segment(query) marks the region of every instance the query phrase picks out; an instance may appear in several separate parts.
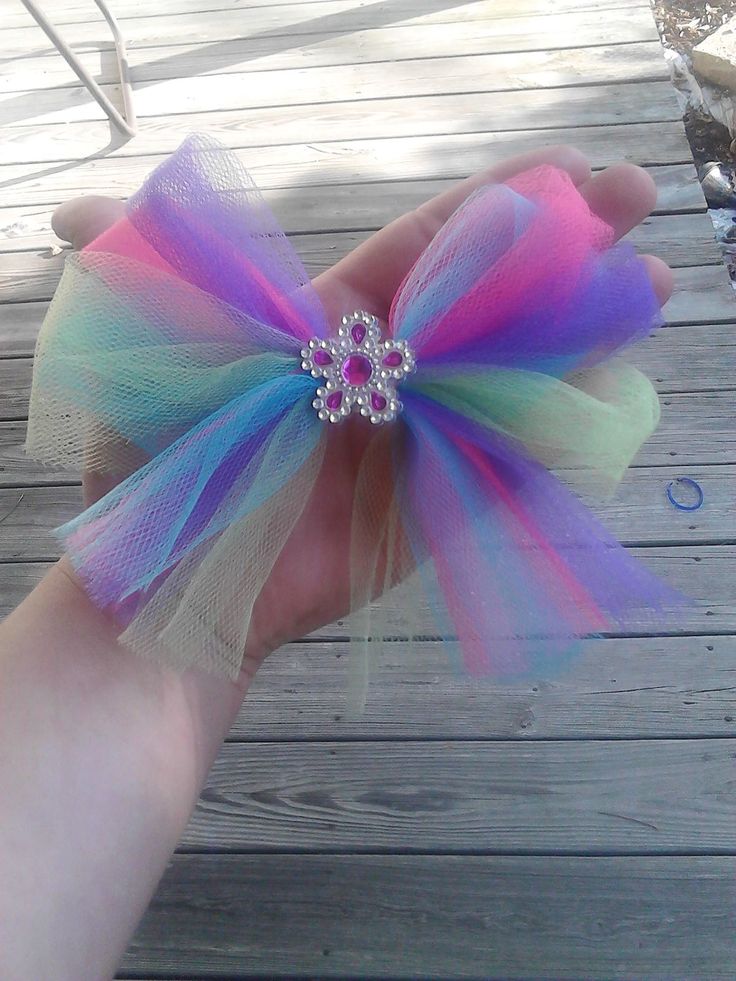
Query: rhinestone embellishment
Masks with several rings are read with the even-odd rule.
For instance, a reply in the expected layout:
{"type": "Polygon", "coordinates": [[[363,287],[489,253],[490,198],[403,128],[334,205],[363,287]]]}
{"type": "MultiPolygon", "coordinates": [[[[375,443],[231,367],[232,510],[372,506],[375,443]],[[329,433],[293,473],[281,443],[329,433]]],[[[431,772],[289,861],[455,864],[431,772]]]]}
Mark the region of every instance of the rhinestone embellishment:
{"type": "Polygon", "coordinates": [[[380,424],[394,420],[403,407],[396,394],[396,387],[405,376],[415,369],[415,359],[407,343],[401,340],[383,340],[377,318],[363,311],[356,311],[343,317],[336,338],[325,340],[314,338],[301,351],[301,367],[315,378],[323,377],[325,383],[318,388],[312,404],[321,420],[336,423],[347,417],[355,408],[373,424],[380,424]]]}

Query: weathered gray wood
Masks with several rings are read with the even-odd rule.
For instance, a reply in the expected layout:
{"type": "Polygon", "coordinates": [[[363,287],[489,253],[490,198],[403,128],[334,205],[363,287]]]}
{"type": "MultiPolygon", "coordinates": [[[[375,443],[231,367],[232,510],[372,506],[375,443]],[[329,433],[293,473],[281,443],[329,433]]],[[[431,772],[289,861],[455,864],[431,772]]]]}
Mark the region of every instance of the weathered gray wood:
{"type": "Polygon", "coordinates": [[[668,80],[625,84],[571,86],[564,90],[539,88],[493,92],[441,93],[416,98],[403,96],[346,102],[326,102],[308,107],[287,105],[275,107],[247,108],[146,117],[135,140],[118,145],[111,144],[109,129],[104,121],[71,121],[62,125],[37,124],[6,128],[0,154],[0,164],[64,161],[115,154],[116,158],[172,152],[185,136],[194,131],[206,132],[232,148],[284,145],[290,143],[332,141],[340,133],[370,138],[511,130],[526,129],[678,120],[680,111],[668,80]]]}
{"type": "MultiPolygon", "coordinates": [[[[675,287],[673,296],[664,309],[667,319],[674,324],[708,324],[712,321],[736,321],[736,300],[724,267],[704,266],[675,269],[675,287]]],[[[0,304],[0,356],[31,354],[39,327],[48,305],[46,301],[25,302],[0,304]]],[[[672,337],[658,339],[652,342],[676,349],[681,345],[689,346],[691,342],[680,335],[680,341],[672,337]]],[[[723,333],[712,341],[720,348],[728,336],[729,327],[725,326],[723,333]]],[[[673,391],[676,385],[672,377],[663,376],[664,390],[673,391]]],[[[711,340],[704,334],[702,356],[707,356],[707,347],[711,340]]],[[[713,364],[716,377],[721,365],[713,364]]],[[[697,336],[693,335],[692,345],[697,346],[697,336]]],[[[656,366],[655,362],[649,362],[648,371],[656,366]]],[[[679,365],[675,361],[672,366],[679,372],[679,365]]],[[[0,258],[0,270],[4,268],[4,260],[0,258]]],[[[12,278],[7,278],[6,287],[12,283],[12,278]]],[[[697,358],[694,369],[698,378],[697,358]]]]}
{"type": "Polygon", "coordinates": [[[687,323],[707,323],[715,320],[732,321],[736,318],[736,295],[730,284],[727,272],[723,266],[685,267],[675,271],[673,296],[664,308],[667,321],[674,324],[687,323]]]}
{"type": "Polygon", "coordinates": [[[29,356],[34,353],[36,341],[41,324],[48,308],[48,301],[32,301],[13,304],[0,304],[0,357],[5,358],[10,357],[29,356]]]}
{"type": "Polygon", "coordinates": [[[662,415],[659,427],[636,458],[635,464],[655,463],[659,465],[676,464],[681,468],[734,460],[735,441],[733,426],[734,391],[717,393],[682,393],[663,396],[660,400],[662,415]]]}
{"type": "Polygon", "coordinates": [[[669,327],[664,330],[658,330],[648,339],[630,349],[626,355],[627,360],[642,370],[651,378],[659,392],[671,392],[703,391],[736,387],[736,324],[714,324],[703,326],[669,327]]]}
{"type": "MultiPolygon", "coordinates": [[[[411,649],[401,643],[384,644],[373,667],[365,712],[357,719],[347,712],[348,667],[352,653],[344,642],[305,642],[288,645],[270,658],[260,670],[229,737],[240,740],[361,739],[501,739],[660,738],[733,735],[736,731],[734,704],[734,664],[736,637],[709,636],[586,640],[564,671],[551,678],[533,678],[513,684],[474,679],[455,672],[443,643],[419,642],[411,649]]],[[[18,564],[0,568],[0,612],[4,615],[22,599],[47,566],[18,564]]]]}
{"type": "MultiPolygon", "coordinates": [[[[131,46],[128,60],[134,85],[168,78],[250,71],[352,64],[358,51],[363,61],[403,60],[422,57],[447,57],[461,51],[466,55],[507,52],[545,51],[569,45],[571,29],[576,47],[604,44],[615,36],[619,43],[657,41],[656,28],[648,8],[609,9],[603,21],[599,10],[580,10],[536,16],[511,17],[442,24],[422,22],[421,18],[399,25],[378,26],[365,30],[347,29],[334,22],[318,33],[301,33],[304,21],[284,36],[263,35],[257,31],[250,36],[227,38],[227,44],[204,43],[195,35],[189,43],[156,47],[131,46]]],[[[75,86],[79,82],[64,61],[49,54],[33,55],[20,61],[0,64],[0,92],[20,92],[58,86],[75,86]]],[[[100,83],[116,83],[115,67],[105,45],[90,51],[81,50],[79,59],[100,83]]],[[[355,7],[344,15],[344,21],[355,16],[355,7]]],[[[164,30],[170,25],[159,17],[158,22],[164,30]]],[[[493,4],[485,3],[489,12],[493,4]]]]}
{"type": "Polygon", "coordinates": [[[58,468],[47,467],[28,458],[24,451],[26,428],[26,421],[0,422],[0,487],[24,487],[37,484],[79,483],[79,474],[58,468]]]}
{"type": "MultiPolygon", "coordinates": [[[[273,657],[260,674],[184,838],[184,847],[203,849],[678,852],[736,851],[732,786],[736,636],[735,578],[736,546],[696,544],[734,539],[733,326],[733,295],[715,253],[706,217],[680,215],[643,226],[636,244],[682,265],[667,318],[690,326],[663,331],[632,354],[664,394],[662,426],[640,455],[616,499],[599,510],[627,541],[691,543],[633,549],[648,566],[696,598],[696,606],[664,628],[699,636],[617,637],[583,643],[579,658],[560,677],[507,686],[454,676],[439,643],[386,644],[379,655],[365,716],[350,722],[343,703],[349,654],[342,621],[273,657]],[[702,481],[707,504],[692,516],[673,511],[663,497],[667,480],[682,472],[702,481]]],[[[333,232],[302,244],[313,272],[373,228],[456,179],[512,152],[563,140],[579,143],[597,169],[622,157],[652,165],[663,213],[704,210],[647,5],[619,0],[495,0],[491,2],[317,0],[298,4],[258,0],[159,0],[154,12],[141,0],[116,0],[131,47],[142,134],[110,155],[110,129],[56,56],[16,1],[0,0],[0,22],[29,26],[4,32],[0,116],[9,122],[0,156],[2,262],[19,303],[0,304],[0,358],[0,400],[6,416],[25,415],[32,341],[59,269],[59,259],[17,252],[56,245],[47,223],[53,205],[83,190],[125,196],[190,129],[208,130],[240,151],[290,232],[333,232]]],[[[411,856],[178,856],[121,968],[140,976],[300,977],[651,978],[730,978],[736,951],[730,926],[736,907],[733,857],[624,858],[411,856]]],[[[26,560],[55,555],[50,527],[76,511],[80,494],[74,475],[41,470],[20,456],[24,422],[0,422],[0,557],[0,610],[7,613],[49,566],[26,560]]],[[[109,37],[81,0],[65,0],[53,14],[74,42],[95,48],[109,37]]],[[[642,634],[663,628],[643,619],[628,628],[642,634]]],[[[98,77],[109,83],[112,62],[107,51],[98,77]]],[[[91,49],[82,55],[93,68],[99,56],[91,49]]],[[[425,611],[419,630],[433,632],[425,611]]]]}
{"type": "MultiPolygon", "coordinates": [[[[490,3],[448,3],[444,0],[406,0],[388,5],[382,3],[364,4],[357,6],[326,1],[310,3],[305,13],[296,3],[259,7],[257,21],[246,16],[243,9],[220,9],[215,17],[209,10],[188,11],[173,17],[141,16],[124,19],[126,39],[130,49],[161,46],[190,41],[194,38],[200,43],[228,42],[235,38],[270,34],[287,38],[338,32],[349,33],[376,28],[405,26],[420,27],[425,24],[490,23],[498,34],[510,33],[509,47],[523,49],[527,35],[544,31],[533,20],[525,37],[522,18],[510,18],[508,5],[505,17],[489,18],[490,3]]],[[[641,24],[639,35],[647,28],[640,8],[628,5],[629,25],[621,18],[621,11],[609,8],[606,17],[611,19],[614,29],[606,36],[605,23],[598,12],[598,22],[584,9],[557,13],[557,23],[549,19],[550,48],[569,44],[580,24],[581,44],[591,35],[597,39],[619,37],[625,42],[631,38],[631,23],[641,24]]],[[[9,53],[26,51],[36,54],[48,51],[49,43],[34,25],[4,30],[4,42],[9,53]]],[[[76,44],[85,48],[105,37],[99,23],[86,21],[76,25],[73,32],[76,44]]],[[[643,36],[652,39],[651,27],[643,36]]],[[[537,18],[544,22],[548,14],[537,18]]]]}
{"type": "Polygon", "coordinates": [[[79,474],[56,467],[48,467],[29,459],[24,450],[26,422],[22,421],[0,422],[0,487],[23,487],[39,484],[79,483],[79,474]]]}
{"type": "MultiPolygon", "coordinates": [[[[628,550],[648,569],[691,600],[692,605],[667,616],[652,616],[651,611],[632,612],[626,618],[624,633],[655,635],[665,632],[674,634],[697,631],[727,633],[736,632],[733,624],[736,617],[736,595],[732,586],[736,569],[736,545],[728,543],[713,546],[661,547],[632,547],[628,550]]],[[[381,601],[389,628],[405,634],[407,599],[416,596],[416,583],[410,580],[381,601]]],[[[420,604],[413,619],[411,630],[416,634],[433,636],[436,632],[435,622],[424,605],[420,604]]],[[[339,637],[349,635],[349,628],[342,620],[333,627],[326,628],[314,636],[339,637]]],[[[409,609],[416,608],[413,602],[409,609]]]]}
{"type": "MultiPolygon", "coordinates": [[[[525,131],[359,140],[267,147],[236,151],[261,188],[287,187],[383,180],[398,176],[407,180],[444,177],[462,178],[512,155],[555,143],[572,143],[587,154],[593,166],[601,168],[622,160],[648,165],[690,164],[690,151],[679,121],[647,124],[623,124],[612,130],[608,127],[561,128],[548,131],[525,131]]],[[[54,203],[79,194],[98,193],[124,197],[134,191],[162,158],[154,155],[128,158],[109,157],[63,166],[41,167],[29,174],[28,165],[0,167],[0,180],[6,186],[0,203],[15,206],[54,203]]]]}
{"type": "MultiPolygon", "coordinates": [[[[613,499],[603,502],[593,493],[585,494],[586,500],[619,540],[627,544],[701,544],[723,540],[736,540],[736,509],[733,505],[736,482],[736,465],[688,469],[688,475],[698,480],[708,503],[696,513],[679,512],[669,503],[665,493],[668,483],[682,473],[681,467],[636,468],[629,471],[613,499]]],[[[75,516],[81,510],[81,492],[78,486],[25,487],[0,488],[0,561],[32,561],[54,559],[58,556],[58,544],[51,534],[54,528],[75,516]]]]}
{"type": "MultiPolygon", "coordinates": [[[[733,429],[734,392],[729,390],[717,392],[667,394],[661,398],[662,417],[658,428],[641,449],[634,462],[635,467],[658,467],[675,466],[679,469],[736,463],[736,436],[733,429]]],[[[75,475],[54,469],[47,469],[27,459],[22,450],[25,434],[25,421],[0,421],[0,485],[11,486],[55,483],[74,479],[75,475]]],[[[7,408],[7,415],[14,411],[24,418],[27,412],[27,387],[11,396],[13,400],[7,408]]],[[[0,360],[0,379],[8,365],[0,360]]]]}
{"type": "Polygon", "coordinates": [[[536,851],[573,854],[704,853],[723,851],[736,854],[736,794],[732,780],[736,747],[733,739],[497,742],[327,742],[226,744],[220,752],[180,844],[186,848],[225,851],[289,849],[343,851],[462,852],[471,850],[500,854],[515,854],[536,851]]]}
{"type": "MultiPolygon", "coordinates": [[[[665,62],[655,63],[652,56],[659,51],[658,41],[637,44],[533,53],[533,59],[527,54],[528,70],[524,71],[517,53],[440,59],[430,58],[376,64],[357,62],[351,65],[269,71],[267,86],[262,72],[246,72],[190,78],[173,78],[142,87],[136,91],[136,111],[142,118],[170,113],[344,101],[351,102],[358,93],[363,100],[394,96],[398,90],[407,96],[430,95],[453,92],[475,92],[480,88],[494,90],[573,85],[583,78],[590,84],[667,78],[665,62]]],[[[0,116],[8,125],[49,124],[104,118],[101,110],[82,86],[0,95],[0,116]]],[[[102,86],[114,100],[115,86],[102,86]]]]}
{"type": "Polygon", "coordinates": [[[637,858],[414,856],[178,856],[176,856],[121,965],[121,972],[203,973],[252,978],[283,976],[306,978],[365,977],[391,979],[444,978],[563,979],[668,981],[687,978],[730,981],[736,950],[731,925],[735,903],[736,861],[733,857],[661,857],[637,858]]]}
{"type": "Polygon", "coordinates": [[[642,253],[655,253],[673,268],[716,264],[722,267],[722,254],[716,243],[711,219],[707,213],[697,214],[650,216],[625,237],[642,253]]]}
{"type": "MultiPolygon", "coordinates": [[[[642,252],[655,252],[674,268],[694,265],[721,264],[721,257],[713,238],[712,224],[707,214],[697,214],[654,216],[629,234],[628,239],[642,252]]],[[[0,256],[0,294],[7,301],[18,302],[51,298],[58,282],[63,265],[64,255],[49,249],[41,251],[11,252],[0,256]]],[[[370,223],[366,231],[334,231],[292,235],[292,242],[311,276],[315,276],[324,271],[366,239],[371,232],[383,224],[380,214],[377,221],[365,214],[356,216],[370,223]]],[[[311,213],[309,220],[316,226],[329,227],[329,217],[311,213]]],[[[289,207],[282,198],[282,211],[289,207]]],[[[344,217],[346,224],[350,222],[350,215],[344,217]]]]}
{"type": "Polygon", "coordinates": [[[268,659],[259,671],[229,736],[235,740],[352,739],[566,739],[725,736],[735,735],[734,664],[736,637],[692,637],[601,639],[584,641],[569,664],[552,678],[532,678],[512,684],[468,677],[452,669],[456,645],[451,643],[449,652],[440,642],[419,642],[411,649],[400,643],[385,643],[373,662],[365,710],[359,718],[345,711],[351,651],[342,643],[305,642],[290,644],[268,659]]]}
{"type": "MultiPolygon", "coordinates": [[[[529,17],[572,11],[579,14],[592,11],[613,13],[625,7],[633,14],[647,5],[640,0],[524,0],[523,11],[529,17]]],[[[57,15],[56,24],[89,23],[91,9],[81,0],[65,0],[57,15]]],[[[478,13],[485,18],[506,19],[519,14],[519,4],[513,0],[482,0],[482,6],[478,3],[478,13]]],[[[199,13],[202,9],[201,0],[158,0],[154,15],[165,18],[174,15],[199,13]]],[[[3,25],[7,27],[31,27],[34,22],[26,11],[12,0],[2,0],[0,7],[3,25]]],[[[325,0],[299,0],[299,5],[291,3],[292,13],[301,14],[306,4],[320,3],[320,7],[309,7],[306,13],[316,12],[315,17],[328,10],[332,13],[350,12],[354,7],[352,0],[333,0],[328,6],[325,0]]],[[[151,6],[144,0],[116,0],[116,15],[121,22],[141,16],[152,17],[151,6]]],[[[248,11],[253,5],[251,0],[207,0],[207,11],[235,10],[248,11]]],[[[394,11],[401,11],[403,16],[425,13],[432,8],[425,0],[414,0],[414,7],[410,0],[399,6],[394,4],[394,11]]],[[[284,0],[258,0],[257,8],[284,5],[284,0]]],[[[440,9],[452,10],[453,4],[443,3],[440,9]]],[[[378,3],[376,12],[379,22],[382,4],[378,3]]]]}
{"type": "MultiPolygon", "coordinates": [[[[733,589],[733,582],[736,575],[736,546],[731,544],[713,545],[647,547],[634,547],[629,550],[654,573],[692,599],[693,606],[654,623],[651,616],[630,614],[624,634],[659,635],[664,632],[673,634],[692,633],[736,633],[736,596],[733,589]]],[[[49,563],[12,562],[0,564],[0,616],[6,615],[18,604],[47,571],[49,563]]],[[[350,633],[345,621],[338,621],[313,634],[316,639],[346,638],[350,633]]],[[[413,629],[418,635],[433,636],[437,630],[426,608],[419,610],[413,629]]],[[[401,594],[396,591],[383,600],[389,626],[395,623],[403,602],[401,594]]]]}
{"type": "MultiPolygon", "coordinates": [[[[276,213],[283,228],[288,232],[295,233],[318,229],[345,230],[349,228],[379,227],[454,185],[455,179],[369,182],[349,185],[315,185],[294,189],[265,189],[264,196],[276,213]]],[[[0,214],[0,253],[35,249],[45,255],[64,245],[51,231],[51,215],[59,201],[46,204],[3,208],[0,214]]],[[[694,168],[690,165],[675,165],[671,167],[655,167],[648,170],[657,184],[658,192],[657,214],[704,211],[704,201],[694,168]]],[[[706,226],[702,226],[703,239],[707,242],[706,226]]],[[[1,331],[8,317],[5,313],[0,326],[1,331]]]]}

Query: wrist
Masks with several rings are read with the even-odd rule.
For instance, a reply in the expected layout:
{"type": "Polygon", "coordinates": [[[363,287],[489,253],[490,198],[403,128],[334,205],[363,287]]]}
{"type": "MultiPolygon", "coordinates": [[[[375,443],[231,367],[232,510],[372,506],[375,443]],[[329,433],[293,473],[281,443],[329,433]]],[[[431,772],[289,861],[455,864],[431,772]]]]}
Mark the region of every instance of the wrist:
{"type": "Polygon", "coordinates": [[[194,670],[178,673],[135,655],[118,644],[115,627],[91,603],[65,559],[53,567],[42,582],[0,627],[0,832],[0,879],[15,883],[12,896],[0,897],[0,977],[51,977],[57,962],[74,966],[62,977],[109,976],[185,827],[208,770],[241,703],[244,687],[194,670]]]}

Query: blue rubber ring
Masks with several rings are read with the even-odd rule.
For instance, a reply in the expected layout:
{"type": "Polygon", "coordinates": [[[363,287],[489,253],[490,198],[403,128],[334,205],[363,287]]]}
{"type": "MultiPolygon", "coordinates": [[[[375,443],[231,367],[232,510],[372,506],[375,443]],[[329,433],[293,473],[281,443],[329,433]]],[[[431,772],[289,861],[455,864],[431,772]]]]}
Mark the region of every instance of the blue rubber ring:
{"type": "Polygon", "coordinates": [[[704,499],[704,493],[700,485],[694,479],[687,477],[680,477],[673,480],[667,485],[666,492],[668,498],[671,504],[676,508],[682,511],[692,512],[697,510],[703,505],[704,499]],[[673,495],[673,488],[677,485],[684,485],[692,489],[696,492],[697,498],[694,504],[690,505],[686,505],[679,502],[673,495]]]}

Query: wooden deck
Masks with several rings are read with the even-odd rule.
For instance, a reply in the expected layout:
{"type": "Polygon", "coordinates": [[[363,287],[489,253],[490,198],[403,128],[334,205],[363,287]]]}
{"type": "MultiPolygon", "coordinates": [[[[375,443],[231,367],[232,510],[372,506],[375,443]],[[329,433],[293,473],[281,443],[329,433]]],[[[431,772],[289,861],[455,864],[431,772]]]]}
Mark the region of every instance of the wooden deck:
{"type": "MultiPolygon", "coordinates": [[[[50,530],[80,507],[77,476],[40,470],[21,455],[34,338],[64,261],[48,225],[53,206],[82,191],[125,195],[190,130],[207,131],[239,150],[314,273],[324,268],[379,226],[458,178],[521,149],[569,140],[588,153],[596,169],[624,158],[647,166],[660,188],[658,211],[631,238],[675,267],[677,290],[666,311],[670,325],[635,354],[662,394],[662,426],[642,451],[616,499],[597,510],[647,565],[699,600],[677,636],[652,636],[645,629],[589,644],[565,677],[501,688],[456,678],[431,642],[408,664],[399,645],[387,645],[361,721],[343,718],[346,657],[341,624],[279,653],[265,666],[218,760],[176,856],[121,966],[121,979],[270,978],[733,979],[735,967],[736,859],[736,470],[734,298],[719,258],[648,4],[637,0],[302,0],[297,4],[268,0],[112,0],[129,43],[141,135],[123,145],[16,0],[0,0],[3,52],[0,62],[0,529],[0,608],[7,613],[57,556],[50,530]],[[676,475],[691,475],[703,484],[706,506],[692,515],[667,504],[665,486],[676,475]]],[[[44,5],[108,88],[114,76],[107,31],[88,0],[48,0],[44,5]]]]}

